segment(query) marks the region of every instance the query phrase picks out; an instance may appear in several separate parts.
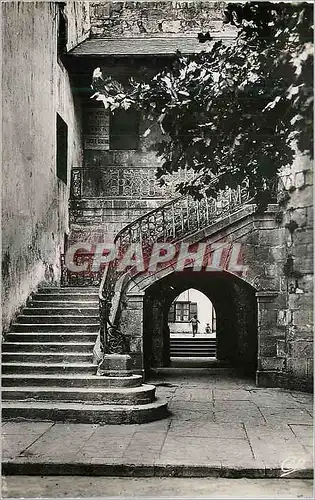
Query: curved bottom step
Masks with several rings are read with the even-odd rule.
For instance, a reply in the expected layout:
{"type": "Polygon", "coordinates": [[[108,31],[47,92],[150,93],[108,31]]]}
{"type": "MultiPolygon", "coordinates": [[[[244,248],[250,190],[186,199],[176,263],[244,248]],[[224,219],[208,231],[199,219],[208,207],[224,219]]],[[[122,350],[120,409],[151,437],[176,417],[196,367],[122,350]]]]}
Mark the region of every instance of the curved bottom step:
{"type": "Polygon", "coordinates": [[[2,401],[2,421],[41,421],[46,420],[58,422],[90,423],[109,424],[138,424],[145,423],[166,418],[169,414],[167,407],[167,402],[157,399],[152,403],[141,405],[122,405],[96,404],[49,402],[14,402],[2,401]]]}
{"type": "Polygon", "coordinates": [[[99,388],[81,387],[83,388],[53,386],[49,387],[28,386],[26,387],[2,387],[2,399],[5,401],[36,402],[46,401],[65,402],[70,402],[97,404],[126,405],[139,405],[148,404],[155,401],[155,385],[143,384],[138,387],[125,387],[99,388]]]}

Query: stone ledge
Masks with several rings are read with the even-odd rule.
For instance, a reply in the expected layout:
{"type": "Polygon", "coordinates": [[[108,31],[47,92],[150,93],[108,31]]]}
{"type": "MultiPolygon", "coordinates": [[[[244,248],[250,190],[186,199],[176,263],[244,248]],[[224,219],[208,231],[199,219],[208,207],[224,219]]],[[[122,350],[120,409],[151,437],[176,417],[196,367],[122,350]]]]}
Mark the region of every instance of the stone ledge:
{"type": "MultiPolygon", "coordinates": [[[[29,459],[25,460],[8,460],[2,462],[2,475],[76,475],[99,476],[134,477],[213,477],[236,478],[280,478],[283,472],[279,467],[266,467],[264,463],[259,462],[250,466],[242,466],[197,465],[161,464],[133,464],[101,463],[80,462],[64,463],[50,461],[46,462],[33,461],[29,459]]],[[[294,472],[287,476],[282,477],[283,480],[296,478],[305,479],[313,479],[313,468],[306,468],[294,472]]]]}
{"type": "Polygon", "coordinates": [[[279,293],[278,291],[257,291],[255,295],[256,295],[258,301],[261,302],[272,302],[278,297],[279,293]]]}
{"type": "MultiPolygon", "coordinates": [[[[184,54],[191,54],[198,53],[204,50],[204,46],[200,44],[197,37],[189,37],[185,36],[173,37],[138,37],[116,37],[92,38],[85,41],[73,49],[68,53],[72,56],[113,56],[126,58],[132,56],[175,56],[177,50],[184,54]]],[[[219,32],[212,35],[213,40],[225,40],[230,43],[234,37],[224,32],[219,32]]]]}

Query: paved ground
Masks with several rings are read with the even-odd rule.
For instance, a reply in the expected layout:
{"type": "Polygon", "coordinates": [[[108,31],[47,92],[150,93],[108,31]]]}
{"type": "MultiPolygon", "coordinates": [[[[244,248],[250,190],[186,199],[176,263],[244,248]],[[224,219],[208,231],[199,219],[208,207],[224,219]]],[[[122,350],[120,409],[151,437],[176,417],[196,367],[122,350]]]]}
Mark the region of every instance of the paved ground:
{"type": "Polygon", "coordinates": [[[3,474],[76,474],[118,476],[188,476],[258,477],[310,478],[312,471],[312,441],[313,404],[311,395],[287,390],[257,388],[252,381],[219,374],[209,376],[207,369],[195,370],[181,369],[178,376],[161,374],[156,382],[158,396],[168,399],[171,415],[168,419],[141,425],[110,425],[74,424],[47,422],[8,422],[3,424],[4,443],[3,448],[3,474]]]}
{"type": "Polygon", "coordinates": [[[252,479],[193,478],[160,478],[152,477],[148,478],[80,477],[67,476],[51,477],[27,476],[11,476],[4,478],[2,498],[71,498],[112,497],[137,498],[142,497],[147,499],[164,497],[179,498],[187,497],[202,498],[212,498],[216,499],[223,498],[260,498],[281,499],[313,498],[312,491],[312,480],[252,479]]]}

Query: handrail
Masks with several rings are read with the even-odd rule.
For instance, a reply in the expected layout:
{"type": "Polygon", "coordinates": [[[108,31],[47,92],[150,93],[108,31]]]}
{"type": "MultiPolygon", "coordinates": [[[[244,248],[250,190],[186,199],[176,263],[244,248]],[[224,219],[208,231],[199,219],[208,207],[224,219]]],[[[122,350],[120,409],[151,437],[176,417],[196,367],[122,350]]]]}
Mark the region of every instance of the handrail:
{"type": "Polygon", "coordinates": [[[105,284],[107,274],[108,270],[108,267],[106,266],[100,283],[98,296],[99,300],[100,325],[100,348],[102,353],[104,352],[107,341],[108,334],[107,325],[107,318],[103,315],[105,315],[106,307],[106,302],[103,296],[103,291],[105,284]]]}
{"type": "Polygon", "coordinates": [[[149,217],[155,213],[160,209],[164,209],[178,201],[182,199],[184,199],[189,195],[182,195],[169,201],[164,204],[163,204],[156,208],[151,210],[125,226],[118,232],[114,239],[114,243],[116,243],[119,239],[122,233],[124,233],[136,223],[138,223],[142,220],[144,220],[149,217]]]}
{"type": "MultiPolygon", "coordinates": [[[[165,210],[168,206],[174,205],[175,202],[182,200],[180,199],[185,199],[191,195],[184,194],[169,201],[163,204],[158,207],[153,209],[148,212],[147,212],[135,220],[131,222],[122,228],[117,234],[114,239],[115,244],[118,240],[121,234],[125,232],[136,223],[138,223],[142,220],[146,219],[157,211],[161,209],[165,210]]],[[[218,181],[218,180],[223,174],[221,173],[216,176],[209,182],[209,186],[214,183],[218,181]]],[[[198,176],[195,180],[199,177],[201,176],[198,176]]]]}
{"type": "MultiPolygon", "coordinates": [[[[100,319],[100,345],[103,353],[123,353],[128,352],[128,343],[115,323],[119,312],[121,290],[119,290],[119,296],[116,301],[114,315],[112,308],[112,301],[115,294],[115,287],[117,282],[127,271],[117,270],[120,254],[130,243],[139,242],[145,243],[149,246],[158,241],[175,241],[207,225],[216,217],[228,213],[245,202],[250,203],[254,201],[249,199],[249,191],[247,187],[242,190],[240,186],[235,190],[222,191],[218,200],[204,197],[197,201],[188,195],[184,195],[167,202],[159,207],[148,212],[127,225],[113,238],[117,249],[116,259],[110,262],[104,271],[99,289],[100,319]]],[[[211,180],[210,184],[216,183],[219,175],[211,180]]]]}

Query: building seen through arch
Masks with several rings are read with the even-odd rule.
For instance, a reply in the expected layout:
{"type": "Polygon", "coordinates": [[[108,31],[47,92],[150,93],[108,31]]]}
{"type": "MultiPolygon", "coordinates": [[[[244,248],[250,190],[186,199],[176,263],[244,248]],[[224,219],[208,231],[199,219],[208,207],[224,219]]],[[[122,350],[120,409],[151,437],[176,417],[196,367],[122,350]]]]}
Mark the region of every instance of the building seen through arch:
{"type": "Polygon", "coordinates": [[[192,334],[192,328],[190,320],[196,315],[199,322],[198,325],[198,330],[199,334],[216,335],[216,314],[215,309],[212,303],[203,293],[193,289],[188,289],[180,294],[171,305],[168,316],[168,322],[170,330],[170,335],[183,334],[192,334]]]}
{"type": "Polygon", "coordinates": [[[204,293],[192,288],[181,293],[173,302],[170,307],[168,314],[168,324],[170,335],[170,359],[178,360],[178,358],[196,358],[196,362],[201,358],[216,359],[216,311],[210,299],[204,293]],[[193,329],[193,322],[195,326],[193,329]]]}

